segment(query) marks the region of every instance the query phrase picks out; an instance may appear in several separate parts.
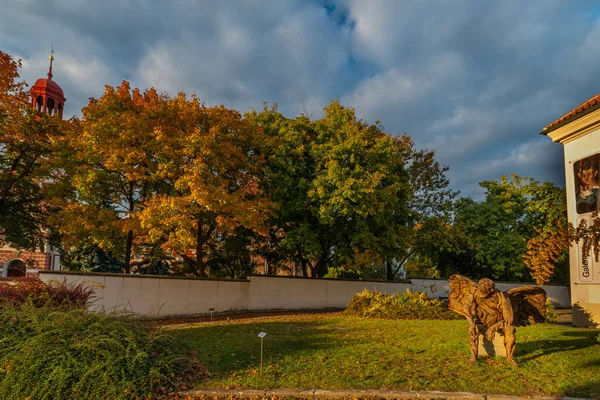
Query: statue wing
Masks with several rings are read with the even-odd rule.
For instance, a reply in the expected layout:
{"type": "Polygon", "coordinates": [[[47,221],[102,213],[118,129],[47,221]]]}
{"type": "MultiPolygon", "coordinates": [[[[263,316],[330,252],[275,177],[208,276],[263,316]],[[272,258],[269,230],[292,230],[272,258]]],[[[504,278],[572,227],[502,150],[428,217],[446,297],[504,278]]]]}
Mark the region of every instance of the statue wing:
{"type": "Polygon", "coordinates": [[[448,300],[448,308],[461,314],[470,319],[474,312],[472,311],[473,303],[473,294],[477,286],[475,283],[468,278],[458,274],[450,275],[449,281],[450,283],[450,294],[448,300]]]}
{"type": "Polygon", "coordinates": [[[513,288],[504,292],[510,301],[512,307],[514,318],[514,326],[524,326],[529,324],[540,323],[544,322],[546,318],[546,300],[547,296],[545,291],[543,288],[536,286],[522,286],[524,287],[513,288]]]}

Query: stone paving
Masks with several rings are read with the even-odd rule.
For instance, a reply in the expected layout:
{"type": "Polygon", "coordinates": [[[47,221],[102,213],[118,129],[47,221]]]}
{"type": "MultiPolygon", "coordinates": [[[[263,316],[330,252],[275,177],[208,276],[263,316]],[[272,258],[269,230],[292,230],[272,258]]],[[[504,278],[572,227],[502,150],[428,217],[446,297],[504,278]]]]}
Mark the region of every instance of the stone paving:
{"type": "Polygon", "coordinates": [[[199,390],[192,390],[181,394],[188,397],[205,398],[250,399],[263,398],[269,399],[276,398],[317,399],[405,399],[409,400],[416,399],[420,400],[431,399],[462,400],[519,400],[523,399],[544,400],[585,400],[585,399],[566,397],[554,397],[532,396],[526,397],[502,395],[480,394],[465,392],[417,391],[366,390],[330,390],[308,389],[297,390],[289,389],[243,390],[209,389],[203,389],[199,390]]]}

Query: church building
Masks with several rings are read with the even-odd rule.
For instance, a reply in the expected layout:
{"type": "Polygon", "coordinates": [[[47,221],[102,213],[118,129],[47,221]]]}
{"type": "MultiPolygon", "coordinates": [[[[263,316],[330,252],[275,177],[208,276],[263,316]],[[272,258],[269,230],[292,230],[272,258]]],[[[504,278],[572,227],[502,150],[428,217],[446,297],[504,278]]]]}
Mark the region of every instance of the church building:
{"type": "MultiPolygon", "coordinates": [[[[0,243],[0,277],[36,276],[39,270],[60,270],[61,268],[59,253],[53,249],[50,245],[46,244],[44,251],[16,249],[6,246],[0,243]]],[[[54,58],[53,54],[49,57],[50,63],[47,78],[41,78],[37,80],[31,89],[31,104],[33,109],[52,115],[58,115],[62,118],[66,100],[62,88],[53,80],[52,67],[54,58]]]]}

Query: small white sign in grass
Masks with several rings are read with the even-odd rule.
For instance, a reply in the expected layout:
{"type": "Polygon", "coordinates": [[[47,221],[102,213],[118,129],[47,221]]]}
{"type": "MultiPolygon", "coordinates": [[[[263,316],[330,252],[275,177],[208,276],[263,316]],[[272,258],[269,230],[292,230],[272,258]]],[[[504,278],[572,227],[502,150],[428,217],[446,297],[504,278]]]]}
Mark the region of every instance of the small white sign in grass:
{"type": "Polygon", "coordinates": [[[262,332],[262,330],[258,335],[261,341],[261,345],[260,362],[260,372],[262,375],[263,359],[263,350],[264,346],[263,345],[264,341],[264,337],[268,334],[266,332],[262,332]]]}

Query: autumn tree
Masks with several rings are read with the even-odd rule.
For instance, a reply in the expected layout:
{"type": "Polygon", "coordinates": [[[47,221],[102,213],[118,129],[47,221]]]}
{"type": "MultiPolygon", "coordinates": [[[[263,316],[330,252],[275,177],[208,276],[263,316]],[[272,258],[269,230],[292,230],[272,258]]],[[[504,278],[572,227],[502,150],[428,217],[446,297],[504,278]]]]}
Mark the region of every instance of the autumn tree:
{"type": "Polygon", "coordinates": [[[260,235],[265,231],[264,222],[271,210],[271,201],[262,193],[263,157],[261,151],[262,131],[243,119],[240,113],[222,106],[205,107],[195,98],[189,100],[180,94],[168,104],[175,111],[174,122],[168,134],[163,133],[162,143],[164,148],[161,171],[161,188],[145,206],[138,219],[141,226],[151,240],[160,242],[163,249],[176,255],[184,260],[184,273],[191,273],[198,276],[207,276],[210,268],[211,275],[225,275],[236,278],[239,272],[227,270],[239,264],[242,271],[250,268],[249,251],[250,244],[249,235],[260,235]]]}
{"type": "Polygon", "coordinates": [[[44,188],[42,184],[49,179],[51,174],[48,159],[52,152],[55,142],[61,138],[64,123],[56,116],[52,116],[32,110],[25,82],[19,80],[18,68],[22,65],[19,60],[15,60],[9,55],[0,51],[0,240],[15,247],[31,249],[42,246],[48,239],[48,231],[45,222],[51,210],[44,200],[44,188]]]}
{"type": "Polygon", "coordinates": [[[104,94],[98,99],[92,99],[83,110],[83,119],[72,121],[69,140],[62,152],[62,163],[64,171],[63,187],[67,187],[71,190],[63,189],[54,199],[54,203],[62,209],[56,221],[66,246],[85,243],[98,246],[110,254],[123,260],[124,272],[129,273],[133,254],[139,254],[143,238],[136,216],[158,189],[159,177],[164,165],[161,160],[161,153],[165,150],[161,140],[173,121],[166,110],[167,97],[151,89],[143,93],[136,89],[132,91],[125,80],[118,88],[107,86],[104,94]]]}
{"type": "Polygon", "coordinates": [[[566,257],[570,246],[581,246],[581,262],[593,257],[596,263],[600,258],[600,220],[596,211],[591,217],[590,224],[584,218],[577,227],[559,221],[553,226],[537,230],[538,235],[532,238],[527,245],[527,252],[523,255],[524,261],[537,284],[542,285],[551,281],[551,279],[562,272],[564,282],[568,281],[568,266],[566,257]],[[558,269],[562,264],[567,264],[562,268],[558,269]]]}
{"type": "Polygon", "coordinates": [[[54,204],[62,210],[55,220],[66,246],[84,244],[91,249],[98,248],[112,257],[122,260],[124,272],[163,271],[165,261],[172,270],[207,277],[209,265],[214,272],[218,269],[214,259],[227,260],[242,229],[259,235],[263,227],[262,222],[270,209],[270,201],[261,194],[262,155],[260,149],[261,131],[252,126],[236,111],[222,107],[206,107],[193,95],[190,99],[183,93],[173,97],[149,89],[143,93],[124,82],[116,89],[108,86],[100,99],[91,99],[89,105],[83,109],[83,119],[72,121],[68,142],[60,154],[65,169],[61,187],[55,190],[54,204]]]}
{"type": "MultiPolygon", "coordinates": [[[[139,218],[141,226],[152,240],[160,240],[164,249],[175,253],[182,258],[187,268],[183,271],[207,277],[209,264],[215,272],[232,257],[230,253],[237,249],[240,257],[248,258],[248,243],[241,238],[240,230],[260,234],[264,229],[263,223],[270,211],[271,203],[262,193],[261,180],[263,158],[260,149],[262,133],[243,118],[240,113],[222,106],[205,107],[195,98],[188,100],[182,94],[171,102],[176,112],[177,128],[163,138],[169,149],[164,155],[165,168],[161,179],[165,189],[156,194],[147,204],[139,218]]],[[[235,271],[230,276],[235,277],[235,271]]]]}

